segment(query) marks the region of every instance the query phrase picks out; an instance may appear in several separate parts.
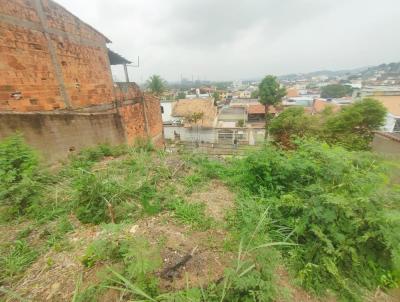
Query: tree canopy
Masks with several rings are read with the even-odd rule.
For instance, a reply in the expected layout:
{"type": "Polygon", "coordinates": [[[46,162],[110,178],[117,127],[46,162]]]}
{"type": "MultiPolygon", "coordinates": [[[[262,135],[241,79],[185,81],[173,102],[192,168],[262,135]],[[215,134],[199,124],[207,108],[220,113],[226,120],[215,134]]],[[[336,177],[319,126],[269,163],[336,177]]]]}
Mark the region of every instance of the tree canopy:
{"type": "Polygon", "coordinates": [[[265,105],[267,106],[274,105],[278,104],[286,94],[286,89],[280,86],[280,84],[275,76],[270,75],[266,75],[259,85],[259,92],[260,102],[265,105]]]}
{"type": "Polygon", "coordinates": [[[186,93],[182,91],[178,92],[178,93],[176,97],[176,99],[185,99],[186,97],[186,93]]]}
{"type": "Polygon", "coordinates": [[[215,91],[212,96],[213,96],[214,100],[214,106],[217,106],[219,101],[220,101],[221,98],[219,92],[215,91]]]}
{"type": "Polygon", "coordinates": [[[167,88],[167,82],[158,75],[153,75],[147,80],[146,85],[149,91],[150,91],[156,95],[158,96],[165,92],[167,88]]]}
{"type": "Polygon", "coordinates": [[[292,143],[291,138],[294,136],[299,137],[303,137],[312,133],[316,131],[317,125],[317,119],[313,116],[306,114],[304,108],[299,106],[289,108],[284,111],[279,115],[272,120],[269,129],[270,132],[278,143],[287,148],[292,148],[292,143]]]}
{"type": "Polygon", "coordinates": [[[384,124],[386,113],[385,107],[378,101],[374,99],[367,98],[344,107],[336,114],[328,107],[325,111],[318,115],[307,115],[302,107],[294,107],[287,109],[277,117],[272,120],[269,130],[273,136],[276,143],[288,148],[293,147],[292,138],[294,137],[313,136],[332,144],[340,145],[350,150],[368,150],[374,135],[373,132],[379,129],[384,124]]]}
{"type": "Polygon", "coordinates": [[[352,94],[352,89],[350,86],[339,84],[331,84],[321,88],[321,97],[326,98],[341,98],[352,94]]]}
{"type": "Polygon", "coordinates": [[[362,150],[369,149],[369,145],[373,138],[373,131],[377,130],[384,125],[387,109],[378,101],[371,98],[367,98],[351,105],[343,107],[341,111],[336,114],[331,116],[327,121],[324,130],[327,135],[327,140],[331,142],[338,143],[350,149],[357,150],[362,150]]]}
{"type": "Polygon", "coordinates": [[[270,105],[276,105],[281,102],[282,98],[286,95],[286,89],[280,86],[280,84],[275,76],[267,75],[263,79],[259,85],[259,99],[260,103],[265,105],[265,129],[266,127],[265,135],[266,138],[268,134],[268,124],[269,112],[268,110],[270,105]]]}

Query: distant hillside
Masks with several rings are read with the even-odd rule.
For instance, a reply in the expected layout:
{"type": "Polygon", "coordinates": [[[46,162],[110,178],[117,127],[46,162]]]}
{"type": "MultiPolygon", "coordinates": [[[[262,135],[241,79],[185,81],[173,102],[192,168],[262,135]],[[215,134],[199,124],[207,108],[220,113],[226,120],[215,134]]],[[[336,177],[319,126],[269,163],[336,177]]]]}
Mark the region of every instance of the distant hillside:
{"type": "Polygon", "coordinates": [[[381,65],[351,69],[334,71],[330,70],[326,70],[316,71],[308,73],[301,73],[284,75],[279,77],[281,80],[285,80],[308,79],[313,77],[324,76],[330,77],[355,76],[359,76],[364,79],[378,74],[386,76],[391,76],[400,77],[400,62],[395,63],[381,64],[381,65]]]}

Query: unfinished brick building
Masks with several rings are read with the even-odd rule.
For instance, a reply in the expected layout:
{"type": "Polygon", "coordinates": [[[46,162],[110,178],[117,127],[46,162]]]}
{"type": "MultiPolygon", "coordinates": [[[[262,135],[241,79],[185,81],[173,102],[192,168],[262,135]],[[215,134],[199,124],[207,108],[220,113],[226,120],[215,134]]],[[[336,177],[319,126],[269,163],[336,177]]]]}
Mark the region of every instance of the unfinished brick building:
{"type": "Polygon", "coordinates": [[[46,157],[52,160],[64,157],[68,152],[99,143],[108,142],[113,144],[126,142],[131,144],[137,137],[148,137],[158,144],[162,144],[162,124],[159,100],[141,92],[135,83],[113,83],[110,64],[130,63],[107,49],[109,39],[53,1],[49,0],[0,0],[0,138],[19,130],[24,134],[28,142],[42,151],[46,157]]]}

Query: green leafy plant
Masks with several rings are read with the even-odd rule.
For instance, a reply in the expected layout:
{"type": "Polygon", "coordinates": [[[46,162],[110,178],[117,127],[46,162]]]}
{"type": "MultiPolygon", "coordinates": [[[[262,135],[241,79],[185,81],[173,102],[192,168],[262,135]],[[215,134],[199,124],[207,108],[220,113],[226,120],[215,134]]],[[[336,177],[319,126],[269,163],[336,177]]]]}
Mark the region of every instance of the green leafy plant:
{"type": "Polygon", "coordinates": [[[350,152],[340,147],[334,147],[314,141],[297,141],[296,151],[286,152],[272,147],[252,154],[241,161],[233,162],[227,179],[233,185],[242,187],[242,201],[250,196],[255,202],[242,204],[238,209],[240,214],[236,220],[243,231],[251,221],[253,209],[268,207],[271,219],[276,222],[266,232],[276,240],[289,240],[297,245],[284,252],[302,285],[308,289],[321,294],[328,288],[338,291],[345,299],[358,299],[361,295],[361,287],[372,289],[383,285],[387,275],[399,279],[400,217],[399,213],[400,197],[396,190],[385,188],[386,182],[383,168],[372,154],[350,152]]]}
{"type": "Polygon", "coordinates": [[[36,180],[38,176],[38,158],[36,153],[24,141],[22,135],[17,134],[7,138],[0,143],[0,203],[5,203],[11,206],[15,215],[19,215],[24,214],[26,209],[32,202],[40,196],[40,183],[36,180]]]}
{"type": "Polygon", "coordinates": [[[30,247],[26,241],[22,240],[18,240],[13,243],[12,248],[6,251],[0,251],[0,281],[5,279],[14,277],[22,272],[32,264],[36,259],[38,255],[38,252],[30,247]]]}
{"type": "Polygon", "coordinates": [[[212,226],[213,220],[205,215],[205,207],[204,203],[199,203],[187,202],[181,199],[177,199],[169,204],[170,209],[173,210],[173,214],[176,219],[181,222],[189,225],[196,229],[204,230],[208,229],[212,226]]]}

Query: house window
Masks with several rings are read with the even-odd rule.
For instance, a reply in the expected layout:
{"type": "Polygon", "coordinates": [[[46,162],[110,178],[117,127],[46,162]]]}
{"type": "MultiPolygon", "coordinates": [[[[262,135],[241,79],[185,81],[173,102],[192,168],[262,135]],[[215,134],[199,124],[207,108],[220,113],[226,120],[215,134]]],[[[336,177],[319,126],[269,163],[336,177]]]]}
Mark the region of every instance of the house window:
{"type": "Polygon", "coordinates": [[[164,114],[164,109],[162,105],[161,108],[161,113],[164,114]]]}
{"type": "Polygon", "coordinates": [[[395,120],[395,124],[393,130],[393,132],[400,132],[400,118],[399,118],[395,120]]]}

